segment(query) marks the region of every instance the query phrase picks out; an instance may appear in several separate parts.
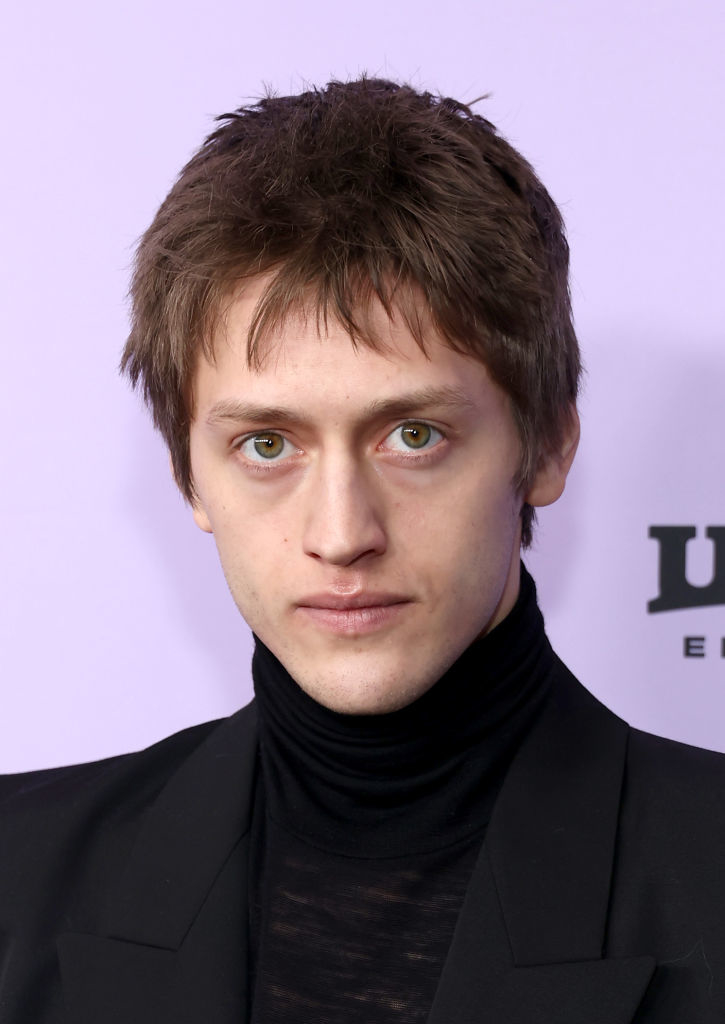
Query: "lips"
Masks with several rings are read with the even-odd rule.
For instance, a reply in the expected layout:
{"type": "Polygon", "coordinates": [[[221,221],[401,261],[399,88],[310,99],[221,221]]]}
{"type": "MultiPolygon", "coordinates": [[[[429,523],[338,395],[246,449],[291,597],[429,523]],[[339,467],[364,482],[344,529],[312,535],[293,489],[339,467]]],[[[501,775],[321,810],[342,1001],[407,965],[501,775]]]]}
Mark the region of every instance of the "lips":
{"type": "Polygon", "coordinates": [[[409,602],[409,598],[402,595],[387,593],[362,593],[354,595],[344,595],[325,593],[308,596],[299,601],[298,606],[321,609],[342,610],[383,607],[409,602]]]}
{"type": "Polygon", "coordinates": [[[359,637],[395,624],[411,604],[410,599],[398,594],[366,592],[353,595],[325,594],[310,595],[300,602],[297,611],[306,618],[307,622],[329,633],[359,637]]]}

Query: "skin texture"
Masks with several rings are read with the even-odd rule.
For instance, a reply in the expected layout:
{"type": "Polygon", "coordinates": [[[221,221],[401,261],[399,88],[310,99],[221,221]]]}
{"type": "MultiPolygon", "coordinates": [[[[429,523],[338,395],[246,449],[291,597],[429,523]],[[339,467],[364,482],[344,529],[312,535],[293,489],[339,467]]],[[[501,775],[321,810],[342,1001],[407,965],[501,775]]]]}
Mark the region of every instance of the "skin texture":
{"type": "Polygon", "coordinates": [[[425,355],[400,319],[389,320],[382,308],[372,311],[373,322],[388,347],[385,354],[352,344],[342,327],[331,321],[319,335],[315,317],[291,316],[275,336],[260,371],[249,369],[246,354],[247,330],[264,278],[245,283],[214,340],[214,363],[201,357],[193,379],[194,416],[190,432],[192,470],[198,501],[193,510],[197,526],[214,535],[228,586],[244,619],[309,695],[332,710],[356,714],[385,713],[409,704],[431,687],[475,638],[487,632],[510,611],[519,590],[520,508],[525,497],[533,505],[548,504],[560,496],[579,436],[576,414],[563,450],[544,462],[526,495],[516,493],[512,483],[519,463],[519,439],[506,394],[492,381],[484,365],[449,348],[430,331],[425,355]],[[346,629],[334,628],[303,606],[309,595],[351,596],[362,593],[388,594],[402,602],[378,624],[357,628],[360,616],[331,613],[336,623],[346,620],[346,629]],[[418,405],[404,412],[370,409],[369,404],[444,385],[458,390],[463,403],[418,405]],[[295,420],[268,412],[257,422],[235,406],[242,403],[289,410],[295,420]]]}

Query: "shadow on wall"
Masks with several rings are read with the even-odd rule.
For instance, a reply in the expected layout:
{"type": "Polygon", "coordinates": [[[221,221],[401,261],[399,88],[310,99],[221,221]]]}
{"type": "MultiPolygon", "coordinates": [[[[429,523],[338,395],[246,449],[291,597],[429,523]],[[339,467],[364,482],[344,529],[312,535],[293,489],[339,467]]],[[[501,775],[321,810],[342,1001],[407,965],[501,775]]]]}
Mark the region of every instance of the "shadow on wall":
{"type": "Polygon", "coordinates": [[[139,537],[147,539],[148,558],[159,563],[161,576],[166,583],[167,604],[172,610],[171,619],[178,619],[178,633],[201,652],[201,660],[209,665],[203,683],[205,691],[215,694],[221,707],[229,712],[245,704],[252,696],[251,671],[252,637],[229,592],[220,565],[213,537],[199,530],[193,521],[191,511],[172,480],[167,451],[159,434],[152,428],[148,415],[142,411],[131,420],[127,449],[135,455],[130,462],[126,488],[126,508],[129,518],[138,528],[139,537]]]}
{"type": "MultiPolygon", "coordinates": [[[[643,720],[648,725],[666,680],[682,679],[682,636],[707,632],[704,618],[693,613],[669,613],[665,620],[648,614],[647,604],[658,592],[658,548],[647,532],[655,524],[691,524],[702,539],[706,525],[725,524],[725,349],[721,340],[703,332],[699,337],[656,330],[650,322],[639,331],[631,325],[584,331],[588,372],[581,402],[582,440],[565,492],[558,504],[541,510],[533,549],[525,558],[539,585],[544,611],[557,623],[563,655],[586,676],[587,684],[606,698],[612,679],[621,679],[622,691],[633,696],[621,706],[631,718],[634,696],[644,709],[643,720]],[[673,655],[664,667],[663,652],[652,649],[655,634],[673,655]],[[664,679],[656,693],[647,681],[657,669],[664,679]]],[[[712,573],[712,545],[699,539],[688,548],[688,571],[694,584],[707,585],[712,573]]],[[[703,669],[714,687],[719,661],[713,654],[703,669]]],[[[717,628],[709,642],[713,652],[725,630],[717,628]]],[[[659,728],[673,734],[669,720],[659,728]]],[[[684,713],[677,702],[676,715],[684,713]]]]}
{"type": "Polygon", "coordinates": [[[596,460],[592,468],[600,480],[612,483],[610,505],[632,509],[648,524],[650,515],[681,515],[691,508],[692,514],[725,515],[725,458],[722,451],[725,432],[725,348],[721,340],[688,334],[675,338],[653,332],[650,324],[647,334],[635,335],[630,327],[592,346],[590,359],[592,456],[596,460]]]}

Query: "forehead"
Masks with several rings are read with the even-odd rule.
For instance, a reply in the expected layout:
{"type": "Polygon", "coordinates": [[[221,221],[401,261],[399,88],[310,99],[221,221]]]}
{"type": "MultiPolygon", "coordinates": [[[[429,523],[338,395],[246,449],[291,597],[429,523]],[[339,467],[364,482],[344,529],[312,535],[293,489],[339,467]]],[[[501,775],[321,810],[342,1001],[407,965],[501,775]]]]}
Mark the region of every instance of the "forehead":
{"type": "Polygon", "coordinates": [[[230,414],[242,404],[263,403],[268,407],[297,406],[323,407],[342,416],[361,409],[373,410],[401,396],[416,394],[420,404],[468,407],[487,397],[495,386],[482,362],[452,349],[425,317],[426,308],[422,307],[419,323],[423,324],[423,348],[418,342],[402,314],[390,317],[377,299],[362,311],[362,325],[371,343],[352,340],[347,330],[334,318],[323,319],[313,307],[291,309],[279,325],[265,336],[259,364],[250,363],[248,352],[249,329],[268,280],[261,278],[247,282],[228,303],[213,339],[213,355],[200,357],[193,378],[194,419],[230,414]]]}

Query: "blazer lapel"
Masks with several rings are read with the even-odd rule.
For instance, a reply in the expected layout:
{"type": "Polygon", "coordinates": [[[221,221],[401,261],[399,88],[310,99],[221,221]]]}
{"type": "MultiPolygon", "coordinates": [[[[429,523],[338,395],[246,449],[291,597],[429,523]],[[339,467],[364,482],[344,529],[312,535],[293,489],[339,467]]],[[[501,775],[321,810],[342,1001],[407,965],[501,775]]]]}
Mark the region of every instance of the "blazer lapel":
{"type": "MultiPolygon", "coordinates": [[[[609,959],[603,957],[619,803],[628,727],[599,704],[560,665],[550,699],[516,757],[506,777],[463,906],[429,1020],[435,1024],[629,1024],[655,970],[653,957],[609,959]]],[[[153,1024],[171,1019],[177,1024],[244,1024],[248,1019],[246,924],[248,843],[257,741],[253,711],[246,709],[218,727],[177,772],[149,812],[128,867],[113,894],[97,935],[66,934],[57,941],[69,1024],[153,1024]]]]}
{"type": "Polygon", "coordinates": [[[428,1024],[624,1024],[632,1019],[654,972],[655,960],[649,956],[621,959],[604,959],[607,917],[628,726],[600,704],[558,663],[548,703],[511,765],[495,807],[484,844],[467,893],[428,1024]]]}
{"type": "Polygon", "coordinates": [[[68,1020],[75,1024],[157,1024],[161,1021],[237,1024],[246,1020],[248,850],[257,752],[256,717],[253,708],[246,708],[217,727],[202,744],[178,769],[147,814],[126,870],[112,890],[96,935],[69,933],[58,938],[58,949],[68,1020]]]}

